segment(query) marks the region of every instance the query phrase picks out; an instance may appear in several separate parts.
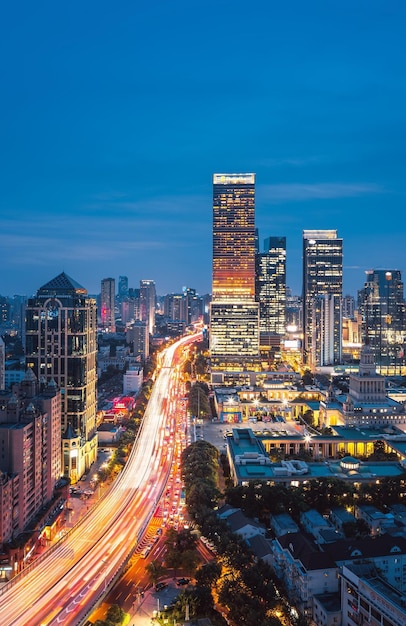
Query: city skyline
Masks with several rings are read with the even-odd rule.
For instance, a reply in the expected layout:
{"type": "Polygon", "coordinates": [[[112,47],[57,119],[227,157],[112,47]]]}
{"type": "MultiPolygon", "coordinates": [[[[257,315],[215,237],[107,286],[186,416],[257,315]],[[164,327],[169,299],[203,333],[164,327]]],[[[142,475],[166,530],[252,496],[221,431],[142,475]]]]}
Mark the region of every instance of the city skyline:
{"type": "Polygon", "coordinates": [[[254,172],[256,176],[256,220],[261,250],[267,237],[287,237],[287,285],[295,295],[302,292],[302,231],[309,229],[336,229],[343,240],[343,293],[353,295],[364,286],[367,269],[405,270],[403,244],[405,238],[404,199],[406,87],[403,78],[406,45],[402,34],[406,7],[399,2],[343,2],[333,7],[316,0],[304,4],[297,0],[283,6],[259,0],[252,5],[209,0],[200,6],[184,2],[122,3],[119,8],[91,0],[84,6],[56,6],[48,0],[40,7],[24,2],[4,7],[0,41],[3,63],[2,133],[0,211],[0,244],[2,252],[1,295],[31,295],[55,275],[64,271],[92,294],[99,293],[103,277],[129,276],[129,287],[137,287],[141,279],[152,279],[160,296],[190,286],[202,294],[211,292],[212,175],[216,172],[254,172]]]}

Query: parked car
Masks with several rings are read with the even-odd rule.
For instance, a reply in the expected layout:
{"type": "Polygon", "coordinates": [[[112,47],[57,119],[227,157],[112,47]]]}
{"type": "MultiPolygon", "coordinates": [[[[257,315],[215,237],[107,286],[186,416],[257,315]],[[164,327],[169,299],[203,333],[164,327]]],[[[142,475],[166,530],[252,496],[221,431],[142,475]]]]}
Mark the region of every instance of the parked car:
{"type": "Polygon", "coordinates": [[[182,586],[187,585],[189,584],[190,580],[189,578],[179,578],[176,583],[178,586],[182,586]]]}
{"type": "Polygon", "coordinates": [[[169,585],[165,582],[157,582],[155,586],[156,591],[160,591],[167,587],[169,585]]]}

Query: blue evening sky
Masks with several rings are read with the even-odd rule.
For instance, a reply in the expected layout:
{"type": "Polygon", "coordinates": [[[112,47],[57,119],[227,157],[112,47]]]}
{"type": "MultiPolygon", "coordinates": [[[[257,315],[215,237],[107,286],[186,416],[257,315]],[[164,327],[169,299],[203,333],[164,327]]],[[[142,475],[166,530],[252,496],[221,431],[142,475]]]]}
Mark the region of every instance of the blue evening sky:
{"type": "Polygon", "coordinates": [[[301,293],[302,229],[337,229],[344,242],[344,292],[354,295],[363,285],[366,269],[381,268],[405,271],[406,222],[405,218],[406,160],[405,2],[393,0],[120,0],[22,1],[4,2],[0,15],[1,96],[0,101],[0,295],[30,294],[63,270],[93,293],[99,293],[101,278],[128,275],[130,287],[138,287],[140,279],[155,279],[158,293],[179,292],[184,284],[204,293],[211,292],[212,173],[217,172],[256,172],[256,220],[261,240],[273,235],[287,236],[287,281],[294,294],[301,293]]]}

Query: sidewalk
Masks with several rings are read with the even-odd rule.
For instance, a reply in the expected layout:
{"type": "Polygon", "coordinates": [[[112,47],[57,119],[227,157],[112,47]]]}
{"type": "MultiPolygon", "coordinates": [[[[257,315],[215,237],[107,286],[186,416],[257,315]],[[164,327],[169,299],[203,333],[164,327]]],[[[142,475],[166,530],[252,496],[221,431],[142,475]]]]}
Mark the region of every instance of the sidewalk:
{"type": "Polygon", "coordinates": [[[66,521],[64,526],[67,530],[73,527],[88,511],[106,491],[110,487],[110,482],[102,485],[94,486],[94,477],[97,473],[100,467],[106,462],[109,457],[109,453],[99,451],[97,459],[88,472],[87,477],[78,481],[74,487],[90,495],[75,496],[71,494],[67,503],[66,516],[66,521]]]}
{"type": "Polygon", "coordinates": [[[168,583],[168,587],[157,593],[153,587],[147,591],[146,591],[143,598],[139,596],[132,609],[130,612],[130,619],[127,626],[151,626],[155,623],[154,616],[158,612],[164,610],[165,606],[169,606],[180,592],[180,589],[171,579],[164,581],[168,583]]]}

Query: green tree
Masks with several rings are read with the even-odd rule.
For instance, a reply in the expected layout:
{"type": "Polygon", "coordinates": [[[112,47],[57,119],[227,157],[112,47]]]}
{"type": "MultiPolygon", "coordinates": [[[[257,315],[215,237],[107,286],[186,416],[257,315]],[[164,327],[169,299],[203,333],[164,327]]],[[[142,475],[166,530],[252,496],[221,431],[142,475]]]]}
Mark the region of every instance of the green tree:
{"type": "Polygon", "coordinates": [[[191,388],[189,395],[189,410],[191,414],[199,418],[204,418],[208,416],[210,412],[210,406],[209,406],[207,385],[200,383],[195,383],[191,388]]]}
{"type": "Polygon", "coordinates": [[[203,376],[206,374],[208,366],[207,360],[205,356],[201,353],[198,353],[195,359],[194,366],[195,364],[195,371],[197,376],[203,376]]]}
{"type": "Polygon", "coordinates": [[[196,567],[200,559],[196,549],[189,549],[182,552],[181,564],[183,569],[189,576],[193,576],[196,570],[196,567]]]}
{"type": "Polygon", "coordinates": [[[307,409],[303,415],[302,416],[303,420],[311,427],[313,428],[315,426],[314,413],[311,409],[307,409]]]}
{"type": "Polygon", "coordinates": [[[154,560],[146,565],[145,570],[152,584],[156,584],[159,579],[160,578],[166,575],[167,571],[160,561],[154,560]]]}
{"type": "Polygon", "coordinates": [[[177,619],[185,619],[186,610],[188,607],[189,616],[193,617],[197,614],[197,610],[199,603],[198,595],[194,591],[186,589],[181,592],[177,597],[174,602],[173,607],[173,613],[177,619]]]}
{"type": "Polygon", "coordinates": [[[116,624],[122,624],[123,621],[125,616],[125,612],[116,604],[110,606],[108,610],[106,615],[106,619],[107,623],[116,624]]]}
{"type": "Polygon", "coordinates": [[[203,564],[199,567],[195,575],[196,582],[197,586],[212,587],[217,581],[221,575],[221,566],[215,561],[203,564]]]}
{"type": "Polygon", "coordinates": [[[302,377],[302,381],[303,385],[308,386],[310,386],[314,384],[314,378],[310,371],[311,370],[305,370],[305,371],[302,377]]]}

